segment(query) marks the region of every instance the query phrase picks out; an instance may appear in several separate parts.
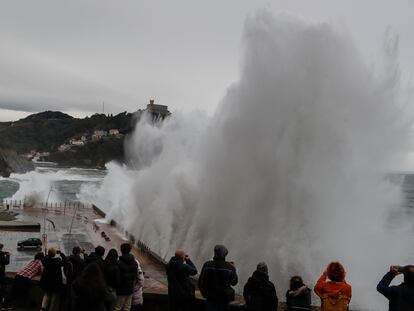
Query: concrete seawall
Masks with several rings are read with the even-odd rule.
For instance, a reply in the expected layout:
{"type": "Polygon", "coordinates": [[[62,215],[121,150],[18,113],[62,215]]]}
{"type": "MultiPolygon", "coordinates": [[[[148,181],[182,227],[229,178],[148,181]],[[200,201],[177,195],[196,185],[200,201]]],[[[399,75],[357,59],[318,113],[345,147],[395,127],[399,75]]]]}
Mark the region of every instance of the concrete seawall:
{"type": "Polygon", "coordinates": [[[0,221],[0,231],[10,231],[31,232],[40,232],[40,227],[41,229],[40,223],[23,221],[0,221]]]}

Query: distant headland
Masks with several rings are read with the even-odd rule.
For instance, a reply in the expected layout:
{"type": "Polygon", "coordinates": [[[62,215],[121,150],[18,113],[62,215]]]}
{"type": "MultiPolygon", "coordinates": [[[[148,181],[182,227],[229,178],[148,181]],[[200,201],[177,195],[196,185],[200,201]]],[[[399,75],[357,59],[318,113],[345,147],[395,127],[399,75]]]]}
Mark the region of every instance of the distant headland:
{"type": "Polygon", "coordinates": [[[33,162],[40,161],[54,162],[61,166],[70,166],[94,168],[104,168],[106,163],[112,161],[125,162],[124,143],[125,139],[134,129],[136,124],[143,114],[147,113],[155,119],[163,119],[171,114],[167,106],[155,104],[152,99],[145,109],[140,109],[135,112],[131,113],[125,111],[115,115],[111,114],[95,114],[89,117],[81,118],[76,118],[59,111],[47,111],[34,114],[14,122],[0,122],[0,176],[7,177],[14,172],[21,173],[33,169],[33,162]]]}

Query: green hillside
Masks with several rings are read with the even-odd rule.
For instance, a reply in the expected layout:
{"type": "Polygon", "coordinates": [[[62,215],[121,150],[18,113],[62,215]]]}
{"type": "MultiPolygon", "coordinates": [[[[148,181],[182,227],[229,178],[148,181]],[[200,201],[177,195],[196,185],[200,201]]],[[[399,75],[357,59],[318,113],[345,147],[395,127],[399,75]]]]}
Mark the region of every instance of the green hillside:
{"type": "Polygon", "coordinates": [[[118,129],[121,134],[127,134],[131,132],[133,127],[133,114],[125,112],[118,114],[114,116],[110,115],[98,114],[82,119],[74,118],[66,114],[59,112],[46,111],[41,113],[31,115],[24,119],[14,122],[0,122],[0,147],[12,149],[21,154],[27,153],[33,150],[47,152],[53,152],[57,151],[58,147],[72,138],[77,138],[85,134],[90,135],[96,130],[101,130],[108,131],[111,129],[118,129]]]}

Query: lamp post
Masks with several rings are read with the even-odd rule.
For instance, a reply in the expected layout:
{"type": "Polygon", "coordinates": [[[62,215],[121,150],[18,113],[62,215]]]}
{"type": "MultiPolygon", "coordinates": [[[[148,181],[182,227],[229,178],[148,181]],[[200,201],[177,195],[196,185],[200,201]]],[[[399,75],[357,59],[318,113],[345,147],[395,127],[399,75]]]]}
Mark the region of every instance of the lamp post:
{"type": "Polygon", "coordinates": [[[45,204],[46,206],[44,210],[43,227],[42,242],[44,246],[44,253],[47,254],[47,238],[45,225],[46,223],[46,214],[47,206],[50,195],[53,190],[53,186],[51,186],[49,192],[47,196],[46,202],[45,204]]]}

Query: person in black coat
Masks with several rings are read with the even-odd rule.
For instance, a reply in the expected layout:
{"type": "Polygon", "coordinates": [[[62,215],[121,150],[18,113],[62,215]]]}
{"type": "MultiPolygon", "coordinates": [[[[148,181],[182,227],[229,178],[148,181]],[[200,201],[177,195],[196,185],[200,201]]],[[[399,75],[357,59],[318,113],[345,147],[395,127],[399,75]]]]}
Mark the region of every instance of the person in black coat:
{"type": "Polygon", "coordinates": [[[72,253],[68,258],[68,263],[70,263],[70,271],[67,275],[67,283],[69,287],[73,282],[81,273],[85,267],[86,265],[84,260],[81,256],[82,251],[79,246],[75,246],[72,251],[72,253]]]}
{"type": "Polygon", "coordinates": [[[60,295],[63,290],[63,285],[62,268],[66,263],[66,256],[58,250],[53,248],[49,248],[47,256],[43,258],[42,262],[44,269],[41,276],[40,281],[40,287],[44,290],[44,294],[42,302],[42,310],[53,310],[59,307],[59,303],[60,295]],[[55,255],[60,254],[60,258],[55,255]]]}
{"type": "Polygon", "coordinates": [[[116,249],[110,249],[104,261],[104,278],[108,289],[108,293],[112,296],[112,299],[108,299],[106,306],[107,310],[112,310],[113,306],[117,299],[116,289],[120,286],[120,271],[118,263],[118,254],[116,249]]]}
{"type": "Polygon", "coordinates": [[[71,289],[71,311],[106,311],[105,303],[108,298],[108,294],[101,269],[99,267],[96,263],[92,263],[85,268],[78,278],[74,280],[71,289]]]}
{"type": "Polygon", "coordinates": [[[120,285],[116,288],[117,298],[116,302],[112,311],[130,310],[132,297],[133,292],[135,284],[137,281],[137,273],[138,265],[133,255],[130,253],[132,249],[131,245],[128,243],[123,243],[120,248],[122,255],[119,257],[118,264],[120,272],[120,285]]]}
{"type": "Polygon", "coordinates": [[[105,253],[105,249],[104,247],[99,245],[99,246],[96,247],[94,252],[93,252],[88,255],[84,254],[85,260],[85,264],[88,265],[92,263],[97,263],[102,272],[104,271],[104,261],[103,257],[105,253]]]}
{"type": "Polygon", "coordinates": [[[277,311],[278,307],[278,299],[275,288],[274,284],[269,280],[268,269],[267,264],[263,262],[258,264],[256,269],[248,280],[244,287],[243,294],[246,304],[248,310],[257,311],[277,311]]]}
{"type": "Polygon", "coordinates": [[[194,264],[189,257],[183,250],[176,250],[175,255],[170,260],[166,267],[168,283],[169,311],[193,311],[193,304],[195,297],[195,288],[189,277],[197,274],[197,270],[194,264]]]}
{"type": "Polygon", "coordinates": [[[231,287],[237,285],[238,279],[235,266],[233,262],[227,262],[225,259],[228,253],[228,251],[226,247],[222,245],[216,245],[214,249],[214,255],[213,259],[205,263],[202,268],[198,282],[201,293],[206,299],[206,311],[218,311],[227,310],[229,302],[233,301],[235,297],[235,290],[231,287]]]}
{"type": "Polygon", "coordinates": [[[409,265],[404,267],[398,266],[391,266],[390,271],[386,273],[377,286],[377,291],[384,295],[389,301],[389,311],[410,311],[414,310],[414,266],[409,265]],[[400,274],[404,274],[404,282],[399,285],[395,286],[390,286],[390,284],[395,277],[400,274]]]}
{"type": "Polygon", "coordinates": [[[10,253],[8,252],[4,252],[3,249],[4,246],[1,242],[0,245],[0,305],[2,301],[4,296],[6,279],[5,274],[5,266],[9,264],[10,260],[10,253]]]}
{"type": "Polygon", "coordinates": [[[299,276],[293,276],[290,281],[290,285],[289,289],[286,294],[287,311],[304,311],[311,310],[311,291],[303,282],[302,278],[299,276]]]}

